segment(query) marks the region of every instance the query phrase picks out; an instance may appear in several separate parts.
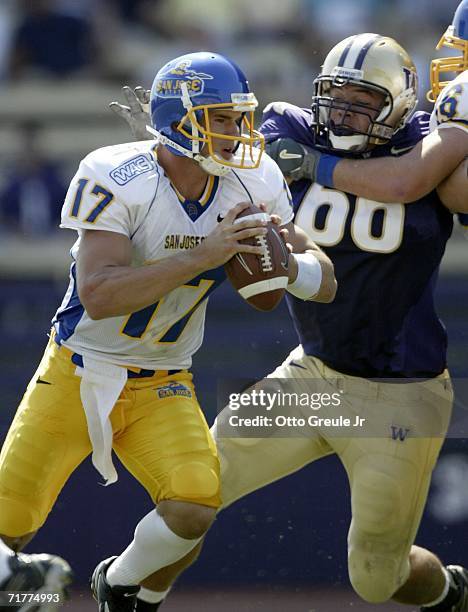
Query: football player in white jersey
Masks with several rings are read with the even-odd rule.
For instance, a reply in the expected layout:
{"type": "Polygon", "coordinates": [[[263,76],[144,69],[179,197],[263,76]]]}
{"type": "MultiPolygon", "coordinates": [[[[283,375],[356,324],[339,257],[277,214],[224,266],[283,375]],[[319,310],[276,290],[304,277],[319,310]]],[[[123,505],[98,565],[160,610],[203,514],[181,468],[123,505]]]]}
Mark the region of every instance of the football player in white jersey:
{"type": "Polygon", "coordinates": [[[92,588],[101,612],[129,612],[135,609],[147,610],[154,602],[154,592],[147,601],[139,585],[146,577],[192,551],[211,524],[220,505],[219,462],[215,446],[195,395],[190,368],[192,356],[202,342],[207,297],[225,277],[223,264],[238,252],[262,254],[262,248],[241,243],[243,239],[266,233],[265,219],[247,219],[234,224],[235,217],[251,202],[262,203],[275,222],[282,221],[293,249],[302,255],[297,258],[290,253],[290,290],[323,301],[332,300],[335,284],[332,263],[306,236],[293,229],[289,190],[276,164],[263,151],[263,137],[254,130],[253,116],[257,102],[242,71],[228,59],[213,53],[194,53],[171,60],[156,75],[151,94],[151,130],[156,140],[113,146],[94,151],[84,159],[70,185],[63,208],[61,227],[78,230],[78,240],[73,248],[69,288],[55,316],[49,345],[22,401],[3,446],[0,461],[0,534],[5,543],[18,551],[43,524],[66,480],[90,452],[95,466],[109,485],[117,479],[111,456],[112,449],[158,505],[137,524],[133,541],[121,555],[101,562],[93,573],[92,588]]]}
{"type": "MultiPolygon", "coordinates": [[[[458,50],[461,54],[450,57],[435,59],[431,61],[431,89],[428,95],[429,101],[436,101],[431,117],[430,127],[432,131],[446,127],[458,127],[468,134],[468,0],[462,0],[455,13],[451,24],[438,43],[437,48],[446,47],[458,50]],[[440,75],[447,72],[458,75],[452,81],[442,80],[440,75]]],[[[448,201],[466,212],[458,217],[465,230],[465,237],[468,237],[468,194],[468,151],[465,159],[452,174],[440,185],[438,189],[443,201],[448,201]]]]}

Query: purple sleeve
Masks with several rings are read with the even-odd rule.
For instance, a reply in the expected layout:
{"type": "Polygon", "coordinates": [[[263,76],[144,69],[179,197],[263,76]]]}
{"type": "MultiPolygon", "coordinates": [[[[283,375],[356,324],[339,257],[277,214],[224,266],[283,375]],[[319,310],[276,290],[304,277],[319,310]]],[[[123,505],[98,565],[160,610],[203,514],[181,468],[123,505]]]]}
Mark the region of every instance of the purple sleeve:
{"type": "Polygon", "coordinates": [[[262,123],[259,129],[264,135],[267,142],[273,141],[279,138],[291,138],[297,142],[309,146],[313,146],[313,141],[311,127],[311,111],[307,109],[302,109],[296,106],[282,102],[274,102],[266,107],[262,117],[262,123]]]}

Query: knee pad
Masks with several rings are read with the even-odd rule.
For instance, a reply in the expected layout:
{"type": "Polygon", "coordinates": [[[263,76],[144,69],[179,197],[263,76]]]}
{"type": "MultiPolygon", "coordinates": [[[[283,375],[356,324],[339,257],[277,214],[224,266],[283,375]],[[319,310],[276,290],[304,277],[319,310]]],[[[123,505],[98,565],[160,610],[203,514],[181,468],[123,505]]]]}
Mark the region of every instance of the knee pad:
{"type": "Polygon", "coordinates": [[[353,518],[348,539],[348,563],[350,580],[354,589],[361,598],[371,603],[382,603],[389,600],[407,579],[409,574],[409,544],[407,540],[407,533],[401,534],[402,490],[397,478],[381,471],[364,466],[353,474],[352,507],[353,518]]]}
{"type": "Polygon", "coordinates": [[[35,531],[45,522],[50,506],[50,487],[53,482],[55,465],[59,464],[63,457],[63,444],[57,444],[53,435],[29,424],[22,424],[10,433],[3,448],[0,464],[0,533],[17,536],[35,531]]]}
{"type": "Polygon", "coordinates": [[[37,530],[39,526],[37,518],[37,512],[28,506],[26,502],[21,502],[6,496],[0,494],[0,534],[11,537],[20,537],[37,530]]]}
{"type": "Polygon", "coordinates": [[[358,546],[349,550],[348,561],[348,566],[350,581],[355,592],[364,600],[370,603],[383,603],[389,601],[396,592],[407,580],[410,572],[409,557],[404,560],[398,555],[374,552],[358,546]]]}
{"type": "Polygon", "coordinates": [[[218,475],[214,469],[208,465],[199,461],[191,461],[180,465],[174,468],[170,475],[170,488],[177,498],[192,500],[215,497],[219,491],[219,479],[218,475]]]}

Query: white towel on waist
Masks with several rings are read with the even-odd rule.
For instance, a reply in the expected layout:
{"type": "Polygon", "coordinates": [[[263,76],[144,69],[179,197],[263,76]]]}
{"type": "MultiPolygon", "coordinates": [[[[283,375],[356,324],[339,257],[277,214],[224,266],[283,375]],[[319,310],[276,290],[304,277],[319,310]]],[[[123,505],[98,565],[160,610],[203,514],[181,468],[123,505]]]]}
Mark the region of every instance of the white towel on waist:
{"type": "Polygon", "coordinates": [[[76,374],[81,377],[80,391],[81,399],[86,416],[89,435],[93,447],[92,460],[93,464],[106,481],[105,486],[116,482],[118,478],[112,459],[112,443],[113,433],[109,417],[127,381],[127,369],[116,365],[96,360],[92,358],[83,356],[83,368],[77,366],[76,374]]]}

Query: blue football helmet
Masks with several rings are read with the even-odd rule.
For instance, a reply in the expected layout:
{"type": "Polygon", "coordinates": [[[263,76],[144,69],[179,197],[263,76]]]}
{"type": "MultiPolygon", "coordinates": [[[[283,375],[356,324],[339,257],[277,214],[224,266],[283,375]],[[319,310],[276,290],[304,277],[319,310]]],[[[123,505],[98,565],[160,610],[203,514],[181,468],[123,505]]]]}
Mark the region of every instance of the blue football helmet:
{"type": "Polygon", "coordinates": [[[147,129],[174,155],[185,156],[195,160],[208,173],[220,176],[225,174],[232,168],[249,169],[258,168],[264,148],[264,137],[254,129],[254,112],[258,105],[255,95],[250,91],[247,79],[238,66],[230,60],[218,54],[206,52],[197,52],[178,57],[167,63],[157,74],[151,89],[150,108],[152,126],[147,129]],[[239,135],[227,135],[213,132],[210,127],[210,111],[214,109],[223,109],[243,113],[238,122],[239,135]],[[215,149],[212,141],[216,138],[233,141],[233,157],[229,160],[224,159],[215,149]]]}
{"type": "Polygon", "coordinates": [[[431,89],[427,95],[428,99],[434,103],[442,89],[455,77],[447,80],[441,80],[441,73],[450,72],[458,74],[468,69],[468,0],[462,0],[455,13],[451,24],[441,38],[435,49],[447,47],[460,50],[462,55],[440,58],[432,60],[430,69],[431,89]]]}

